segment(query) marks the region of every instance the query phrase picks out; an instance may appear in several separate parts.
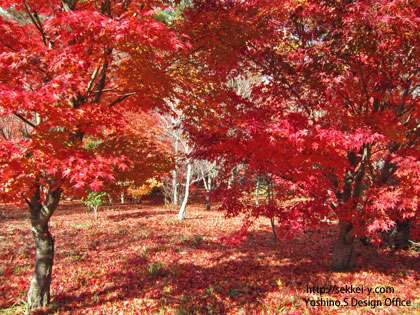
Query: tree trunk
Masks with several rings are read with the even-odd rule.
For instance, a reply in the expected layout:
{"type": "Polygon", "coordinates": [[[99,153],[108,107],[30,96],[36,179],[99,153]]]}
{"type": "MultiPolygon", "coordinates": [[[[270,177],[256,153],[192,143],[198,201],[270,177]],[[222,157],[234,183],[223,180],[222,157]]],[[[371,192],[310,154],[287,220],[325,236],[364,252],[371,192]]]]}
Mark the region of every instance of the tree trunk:
{"type": "Polygon", "coordinates": [[[260,182],[259,177],[257,177],[257,181],[255,187],[255,192],[256,206],[259,206],[259,190],[260,182]]]}
{"type": "Polygon", "coordinates": [[[189,195],[190,180],[191,174],[191,169],[192,167],[190,163],[188,163],[187,166],[187,171],[185,189],[185,193],[184,197],[183,202],[179,211],[178,218],[180,221],[184,219],[186,214],[186,206],[188,201],[189,195]]]}
{"type": "Polygon", "coordinates": [[[387,245],[392,246],[397,250],[405,250],[409,249],[410,245],[410,220],[402,221],[397,220],[396,223],[396,227],[387,232],[384,233],[387,237],[389,244],[387,245]]]}
{"type": "MultiPolygon", "coordinates": [[[[177,167],[176,165],[174,169],[172,172],[172,176],[173,176],[172,180],[173,196],[173,203],[174,209],[176,209],[178,204],[178,192],[177,171],[176,167],[177,167]]],[[[174,143],[174,148],[175,156],[177,156],[178,152],[178,144],[179,140],[177,137],[174,143]]]]}
{"type": "Polygon", "coordinates": [[[338,239],[334,251],[332,261],[331,270],[337,272],[344,272],[352,270],[355,265],[355,261],[356,257],[354,249],[354,242],[353,228],[351,223],[339,221],[339,228],[338,239]]]}
{"type": "Polygon", "coordinates": [[[175,209],[178,203],[178,201],[177,186],[178,186],[176,176],[177,178],[177,174],[176,170],[173,170],[172,189],[173,187],[173,204],[175,209]]]}
{"type": "MultiPolygon", "coordinates": [[[[272,179],[272,175],[271,174],[271,179],[272,180],[268,181],[267,192],[267,199],[269,205],[274,198],[274,192],[272,188],[273,183],[272,179]]],[[[273,242],[276,242],[277,238],[275,227],[275,223],[274,218],[273,216],[270,220],[271,225],[273,234],[273,242]]],[[[258,202],[258,199],[257,200],[258,202]]]]}
{"type": "Polygon", "coordinates": [[[57,207],[61,196],[61,189],[54,187],[54,183],[52,182],[46,196],[45,202],[41,203],[40,198],[40,189],[39,185],[36,187],[34,195],[29,203],[27,199],[31,215],[31,225],[33,237],[35,242],[36,256],[35,265],[32,279],[28,293],[28,307],[31,311],[48,305],[50,301],[50,290],[54,253],[54,241],[52,236],[49,231],[48,226],[49,220],[57,207]]]}
{"type": "Polygon", "coordinates": [[[50,301],[50,289],[52,272],[54,253],[54,241],[48,229],[48,226],[34,226],[32,223],[32,233],[35,241],[36,255],[36,259],[33,277],[28,294],[28,305],[31,310],[44,307],[48,305],[50,301]]]}
{"type": "Polygon", "coordinates": [[[206,211],[210,211],[211,209],[211,205],[212,203],[209,195],[207,193],[206,198],[206,211]]]}
{"type": "MultiPolygon", "coordinates": [[[[212,189],[212,185],[211,178],[212,177],[208,176],[208,181],[206,187],[206,193],[207,191],[206,198],[206,209],[207,211],[211,210],[211,205],[212,203],[210,195],[212,189]]],[[[204,181],[205,183],[205,178],[204,181]]]]}
{"type": "Polygon", "coordinates": [[[277,241],[277,237],[275,228],[275,224],[274,217],[272,218],[270,218],[271,225],[273,234],[273,242],[276,242],[277,241]]]}
{"type": "Polygon", "coordinates": [[[98,218],[98,206],[95,206],[93,207],[94,211],[94,217],[96,221],[98,218]]]}
{"type": "Polygon", "coordinates": [[[236,167],[232,170],[230,179],[228,181],[228,189],[231,189],[233,186],[235,182],[235,178],[237,173],[237,171],[236,167]]]}

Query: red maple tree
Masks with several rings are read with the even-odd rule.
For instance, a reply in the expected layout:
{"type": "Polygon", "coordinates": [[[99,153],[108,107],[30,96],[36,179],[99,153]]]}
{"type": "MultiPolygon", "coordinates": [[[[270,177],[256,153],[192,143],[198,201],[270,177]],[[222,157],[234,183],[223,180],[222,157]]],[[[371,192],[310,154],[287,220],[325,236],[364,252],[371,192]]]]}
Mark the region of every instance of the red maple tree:
{"type": "MultiPolygon", "coordinates": [[[[175,77],[170,71],[172,53],[185,46],[165,24],[154,19],[155,13],[165,5],[160,1],[83,1],[71,0],[17,1],[0,1],[0,5],[4,10],[0,22],[0,115],[3,120],[19,121],[20,127],[12,134],[0,137],[0,199],[7,202],[25,201],[29,207],[32,229],[36,250],[35,270],[28,295],[28,302],[31,309],[48,305],[50,298],[50,288],[54,251],[54,240],[48,229],[48,223],[64,193],[81,195],[87,190],[100,190],[105,181],[113,181],[115,169],[125,170],[132,164],[126,151],[140,149],[129,146],[142,144],[131,139],[136,137],[125,113],[132,112],[147,114],[146,110],[159,108],[164,110],[166,102],[175,96],[175,77]],[[114,150],[100,150],[88,145],[92,141],[107,141],[131,138],[114,150]]],[[[145,158],[143,162],[147,163],[151,159],[145,158]]]]}
{"type": "Polygon", "coordinates": [[[232,215],[245,212],[252,216],[262,215],[279,218],[282,231],[297,231],[322,225],[330,219],[339,221],[338,241],[333,254],[332,269],[338,271],[350,270],[355,265],[354,235],[369,235],[377,242],[379,233],[417,216],[420,166],[419,155],[420,120],[419,85],[419,48],[420,10],[417,1],[318,1],[239,1],[201,1],[191,16],[200,16],[202,23],[191,30],[204,37],[206,30],[206,11],[211,10],[214,21],[212,32],[218,40],[219,50],[231,43],[232,52],[222,63],[213,52],[201,51],[208,62],[217,65],[210,68],[226,78],[259,76],[261,84],[255,84],[251,95],[238,95],[223,79],[218,86],[230,95],[230,101],[226,100],[213,110],[212,116],[200,116],[202,127],[190,126],[200,149],[198,155],[216,160],[224,167],[225,183],[218,189],[224,200],[223,207],[232,215]],[[268,174],[272,176],[273,190],[268,203],[256,206],[251,199],[256,177],[268,174]]]}

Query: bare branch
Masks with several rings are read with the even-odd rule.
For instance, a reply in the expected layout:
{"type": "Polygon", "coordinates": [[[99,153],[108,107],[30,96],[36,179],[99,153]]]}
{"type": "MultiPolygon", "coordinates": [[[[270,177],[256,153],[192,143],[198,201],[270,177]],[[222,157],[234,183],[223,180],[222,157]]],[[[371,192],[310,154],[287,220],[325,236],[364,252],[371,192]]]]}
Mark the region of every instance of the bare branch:
{"type": "Polygon", "coordinates": [[[128,98],[130,96],[136,94],[136,92],[131,92],[120,96],[115,100],[109,104],[109,107],[112,107],[117,104],[128,98]]]}
{"type": "Polygon", "coordinates": [[[15,116],[21,120],[25,123],[29,125],[30,126],[35,129],[36,127],[36,125],[29,121],[21,115],[20,114],[14,113],[14,117],[15,116]]]}
{"type": "Polygon", "coordinates": [[[48,46],[47,41],[47,37],[42,27],[42,25],[37,13],[32,13],[26,2],[23,2],[24,7],[33,24],[37,29],[40,33],[42,37],[43,42],[45,46],[48,46]]]}
{"type": "Polygon", "coordinates": [[[89,95],[90,93],[90,91],[93,83],[96,78],[99,71],[99,67],[100,66],[96,67],[91,77],[91,80],[90,80],[86,89],[86,91],[89,95]]]}
{"type": "Polygon", "coordinates": [[[76,6],[77,1],[75,0],[63,0],[62,3],[63,7],[66,12],[74,11],[76,6]]]}
{"type": "Polygon", "coordinates": [[[31,209],[32,205],[28,198],[22,193],[23,194],[21,194],[25,201],[28,205],[31,210],[32,208],[31,209]]]}
{"type": "Polygon", "coordinates": [[[112,53],[112,49],[106,49],[105,47],[104,58],[105,58],[100,74],[98,81],[96,84],[96,90],[95,95],[93,101],[93,103],[98,103],[100,100],[104,90],[106,83],[107,69],[108,71],[109,62],[107,57],[112,53]]]}

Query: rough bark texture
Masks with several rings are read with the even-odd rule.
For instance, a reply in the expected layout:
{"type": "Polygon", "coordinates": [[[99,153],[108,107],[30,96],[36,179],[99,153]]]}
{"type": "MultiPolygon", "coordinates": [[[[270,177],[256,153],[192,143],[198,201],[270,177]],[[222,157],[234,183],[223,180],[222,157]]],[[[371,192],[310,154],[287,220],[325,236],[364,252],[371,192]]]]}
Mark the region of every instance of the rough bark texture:
{"type": "Polygon", "coordinates": [[[351,270],[355,265],[356,256],[354,248],[354,236],[352,233],[353,229],[352,224],[345,222],[339,222],[339,229],[338,240],[334,250],[331,268],[332,271],[339,272],[346,272],[351,270]]]}
{"type": "Polygon", "coordinates": [[[30,284],[30,288],[28,294],[28,303],[31,310],[44,307],[48,305],[50,301],[50,290],[54,252],[54,241],[47,227],[40,227],[42,226],[34,227],[33,225],[32,229],[33,237],[35,241],[36,253],[36,258],[35,267],[32,280],[30,284]]]}
{"type": "Polygon", "coordinates": [[[35,193],[30,202],[28,200],[31,216],[31,225],[33,237],[35,242],[36,256],[34,271],[28,294],[28,306],[31,311],[48,305],[50,301],[50,291],[54,253],[54,240],[48,229],[48,222],[58,205],[62,191],[56,188],[52,191],[48,191],[45,202],[41,202],[40,193],[40,187],[38,186],[35,193]]]}

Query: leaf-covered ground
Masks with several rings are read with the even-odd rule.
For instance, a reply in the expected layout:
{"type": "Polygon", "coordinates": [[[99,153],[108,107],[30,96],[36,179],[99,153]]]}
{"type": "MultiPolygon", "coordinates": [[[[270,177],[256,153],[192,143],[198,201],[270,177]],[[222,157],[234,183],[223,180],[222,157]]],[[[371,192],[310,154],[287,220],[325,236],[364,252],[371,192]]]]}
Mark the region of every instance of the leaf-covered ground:
{"type": "MultiPolygon", "coordinates": [[[[415,251],[396,252],[388,249],[379,250],[357,244],[358,257],[356,270],[352,273],[332,274],[328,270],[336,233],[334,225],[327,231],[307,231],[290,240],[280,240],[273,244],[269,219],[260,220],[252,226],[247,239],[236,247],[222,243],[219,239],[238,230],[242,223],[240,218],[225,219],[223,213],[205,210],[203,205],[197,204],[189,206],[186,220],[181,223],[176,220],[176,213],[151,198],[138,205],[115,205],[103,207],[97,221],[78,202],[64,202],[51,219],[51,231],[55,238],[56,251],[52,285],[52,307],[38,314],[412,314],[420,314],[420,259],[415,251]],[[307,293],[307,286],[351,289],[364,288],[364,293],[348,292],[329,294],[307,293]],[[340,302],[341,306],[313,306],[304,299],[318,300],[321,304],[321,297],[324,303],[340,302]],[[377,305],[379,300],[383,304],[398,303],[398,299],[411,301],[411,306],[377,305]],[[395,291],[367,295],[368,287],[381,291],[395,291]],[[350,305],[343,306],[345,299],[350,305]],[[363,305],[354,306],[357,301],[363,305]]],[[[34,252],[26,209],[2,206],[0,212],[0,314],[23,314],[25,306],[24,302],[33,268],[34,252]]]]}

